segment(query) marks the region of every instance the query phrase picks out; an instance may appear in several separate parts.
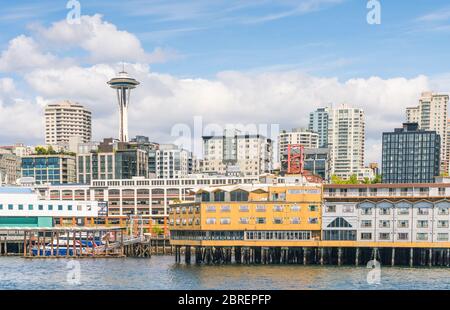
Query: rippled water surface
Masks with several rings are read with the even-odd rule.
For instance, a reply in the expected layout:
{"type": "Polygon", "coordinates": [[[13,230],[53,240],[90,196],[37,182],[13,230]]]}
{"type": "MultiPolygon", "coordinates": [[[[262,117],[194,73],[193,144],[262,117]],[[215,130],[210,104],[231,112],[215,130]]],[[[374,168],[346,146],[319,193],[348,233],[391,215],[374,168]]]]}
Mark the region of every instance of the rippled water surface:
{"type": "Polygon", "coordinates": [[[289,289],[427,289],[450,289],[450,268],[403,268],[381,267],[381,285],[371,285],[367,283],[367,277],[369,270],[363,267],[329,267],[293,265],[282,265],[274,266],[260,265],[254,266],[236,265],[212,266],[178,265],[174,263],[174,257],[168,256],[155,256],[150,259],[121,258],[117,259],[84,259],[78,260],[81,272],[80,279],[81,284],[71,284],[66,280],[71,267],[66,259],[26,259],[15,257],[0,257],[0,289],[154,289],[289,289]]]}

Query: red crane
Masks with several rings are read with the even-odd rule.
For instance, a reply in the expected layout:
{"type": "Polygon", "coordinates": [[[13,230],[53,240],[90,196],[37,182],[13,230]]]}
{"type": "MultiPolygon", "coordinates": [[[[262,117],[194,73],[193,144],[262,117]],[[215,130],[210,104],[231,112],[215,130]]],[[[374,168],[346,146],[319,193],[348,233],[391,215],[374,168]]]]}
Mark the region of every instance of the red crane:
{"type": "Polygon", "coordinates": [[[299,144],[289,144],[287,150],[287,173],[290,174],[299,174],[303,175],[304,171],[304,146],[303,146],[299,144]]]}

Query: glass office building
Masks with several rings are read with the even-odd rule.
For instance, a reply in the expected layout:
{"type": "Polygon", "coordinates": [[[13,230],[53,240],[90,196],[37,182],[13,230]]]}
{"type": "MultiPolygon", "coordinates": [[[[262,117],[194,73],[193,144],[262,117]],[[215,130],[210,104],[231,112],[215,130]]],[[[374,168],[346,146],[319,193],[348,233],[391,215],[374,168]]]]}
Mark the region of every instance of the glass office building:
{"type": "Polygon", "coordinates": [[[417,123],[404,123],[402,128],[395,129],[394,132],[383,133],[382,149],[382,179],[383,183],[393,184],[398,183],[435,183],[434,177],[439,175],[441,138],[435,131],[430,131],[420,130],[417,123]]]}
{"type": "Polygon", "coordinates": [[[30,156],[26,156],[22,158],[21,169],[21,173],[22,177],[34,177],[36,184],[47,184],[45,183],[57,184],[76,183],[76,165],[74,156],[66,155],[32,155],[30,156]]]}

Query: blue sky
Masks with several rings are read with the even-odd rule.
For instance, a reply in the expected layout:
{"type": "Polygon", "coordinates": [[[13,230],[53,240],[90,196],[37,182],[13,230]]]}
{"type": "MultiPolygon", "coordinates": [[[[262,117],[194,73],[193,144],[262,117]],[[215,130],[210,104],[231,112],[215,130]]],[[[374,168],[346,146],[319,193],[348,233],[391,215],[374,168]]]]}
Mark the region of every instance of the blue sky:
{"type": "Polygon", "coordinates": [[[65,21],[67,0],[22,0],[17,2],[2,1],[0,17],[0,144],[20,142],[43,144],[43,126],[36,118],[46,103],[64,99],[77,101],[92,109],[94,120],[94,139],[116,136],[118,117],[113,95],[105,84],[125,61],[128,70],[142,82],[134,94],[130,117],[130,135],[143,134],[158,142],[173,142],[172,130],[176,124],[192,124],[194,116],[202,116],[205,123],[225,124],[229,122],[277,124],[283,129],[306,126],[309,112],[321,105],[345,103],[366,110],[367,161],[379,161],[381,133],[399,126],[404,119],[404,107],[417,104],[421,91],[450,92],[450,3],[446,0],[381,0],[381,25],[368,25],[366,18],[368,11],[365,0],[156,0],[81,0],[82,25],[68,25],[65,21]],[[13,127],[7,125],[12,121],[19,125],[13,127]]]}
{"type": "MultiPolygon", "coordinates": [[[[229,70],[259,70],[300,69],[323,76],[337,76],[344,79],[355,76],[364,77],[375,75],[385,78],[400,76],[411,77],[419,74],[436,75],[450,71],[448,59],[450,28],[449,16],[433,21],[419,20],[423,16],[440,11],[450,11],[450,4],[444,0],[382,0],[382,25],[367,25],[366,19],[367,9],[364,0],[344,0],[321,5],[316,10],[295,13],[299,1],[141,1],[80,0],[83,15],[102,14],[106,20],[125,30],[134,33],[148,50],[161,46],[175,50],[180,56],[177,60],[152,66],[154,70],[181,76],[209,77],[220,71],[229,70]]],[[[66,0],[54,0],[40,1],[22,0],[17,2],[5,2],[2,6],[0,45],[5,47],[10,39],[22,33],[27,33],[29,25],[38,22],[47,26],[67,15],[66,0]]]]}

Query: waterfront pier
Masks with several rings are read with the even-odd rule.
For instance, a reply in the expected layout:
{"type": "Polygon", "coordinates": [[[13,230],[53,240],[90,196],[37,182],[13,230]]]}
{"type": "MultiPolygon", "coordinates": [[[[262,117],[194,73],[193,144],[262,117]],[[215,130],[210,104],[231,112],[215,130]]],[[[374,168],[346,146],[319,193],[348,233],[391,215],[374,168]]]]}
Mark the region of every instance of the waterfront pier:
{"type": "Polygon", "coordinates": [[[185,246],[177,245],[174,250],[175,262],[180,263],[184,261],[187,264],[263,264],[325,265],[348,266],[366,266],[374,261],[378,262],[383,266],[398,266],[421,267],[431,266],[450,267],[450,248],[430,248],[418,247],[414,248],[402,247],[381,247],[377,248],[367,247],[278,247],[246,246],[185,246]]]}

